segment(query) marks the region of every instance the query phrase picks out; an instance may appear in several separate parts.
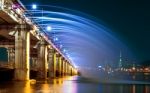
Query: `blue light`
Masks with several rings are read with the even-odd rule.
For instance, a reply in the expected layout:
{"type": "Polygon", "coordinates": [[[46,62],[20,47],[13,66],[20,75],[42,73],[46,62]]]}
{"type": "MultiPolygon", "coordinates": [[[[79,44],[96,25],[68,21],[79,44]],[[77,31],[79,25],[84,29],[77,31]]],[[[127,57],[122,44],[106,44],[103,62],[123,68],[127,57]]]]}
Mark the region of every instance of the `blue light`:
{"type": "Polygon", "coordinates": [[[55,36],[54,41],[58,41],[58,38],[56,37],[55,36]]]}
{"type": "Polygon", "coordinates": [[[97,66],[100,68],[102,68],[102,66],[97,66]]]}
{"type": "Polygon", "coordinates": [[[60,48],[64,47],[62,46],[64,45],[60,45],[60,48]]]}
{"type": "Polygon", "coordinates": [[[68,58],[71,58],[69,57],[71,56],[67,55],[68,58]]]}
{"type": "Polygon", "coordinates": [[[32,7],[32,9],[37,9],[37,5],[35,4],[33,4],[32,7]]]}
{"type": "Polygon", "coordinates": [[[66,51],[64,48],[63,50],[64,54],[66,51]]]}
{"type": "Polygon", "coordinates": [[[53,30],[52,29],[52,27],[51,26],[47,26],[46,30],[49,31],[53,30]]]}

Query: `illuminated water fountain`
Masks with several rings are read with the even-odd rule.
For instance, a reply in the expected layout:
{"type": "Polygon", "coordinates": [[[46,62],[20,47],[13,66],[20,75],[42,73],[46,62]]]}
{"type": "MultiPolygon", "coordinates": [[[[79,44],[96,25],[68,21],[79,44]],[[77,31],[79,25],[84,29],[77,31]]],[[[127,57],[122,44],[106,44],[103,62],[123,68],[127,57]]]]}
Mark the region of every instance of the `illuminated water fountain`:
{"type": "MultiPolygon", "coordinates": [[[[40,33],[45,33],[48,37],[62,52],[67,57],[80,69],[86,69],[86,71],[90,71],[94,71],[99,64],[104,66],[108,64],[112,66],[116,66],[118,64],[119,56],[120,51],[122,51],[124,58],[129,58],[127,59],[132,60],[132,54],[128,48],[118,39],[116,33],[112,33],[108,28],[100,24],[99,25],[100,21],[98,22],[96,18],[90,16],[77,11],[71,10],[65,8],[53,6],[46,6],[42,8],[44,9],[40,9],[34,6],[34,10],[29,10],[28,14],[26,15],[33,19],[36,23],[40,25],[43,31],[40,33]],[[47,10],[51,10],[52,11],[47,11],[47,10]]],[[[89,72],[86,72],[87,76],[89,72]]]]}

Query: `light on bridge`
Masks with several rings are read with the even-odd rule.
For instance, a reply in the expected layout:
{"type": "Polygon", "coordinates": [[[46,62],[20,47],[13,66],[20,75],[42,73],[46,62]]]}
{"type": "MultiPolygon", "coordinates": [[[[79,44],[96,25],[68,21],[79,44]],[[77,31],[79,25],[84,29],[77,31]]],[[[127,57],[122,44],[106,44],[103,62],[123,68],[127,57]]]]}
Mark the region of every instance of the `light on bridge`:
{"type": "Polygon", "coordinates": [[[37,5],[35,4],[33,4],[32,7],[32,9],[37,9],[37,5]]]}
{"type": "Polygon", "coordinates": [[[56,37],[55,36],[54,41],[58,41],[58,38],[56,37]]]}
{"type": "Polygon", "coordinates": [[[62,46],[64,45],[60,45],[60,48],[64,47],[62,46]]]}
{"type": "Polygon", "coordinates": [[[63,49],[64,54],[66,51],[66,49],[63,49]]]}
{"type": "Polygon", "coordinates": [[[102,68],[102,66],[98,66],[98,68],[102,68]]]}
{"type": "Polygon", "coordinates": [[[51,26],[47,26],[46,30],[49,31],[53,30],[52,29],[52,27],[51,26]]]}

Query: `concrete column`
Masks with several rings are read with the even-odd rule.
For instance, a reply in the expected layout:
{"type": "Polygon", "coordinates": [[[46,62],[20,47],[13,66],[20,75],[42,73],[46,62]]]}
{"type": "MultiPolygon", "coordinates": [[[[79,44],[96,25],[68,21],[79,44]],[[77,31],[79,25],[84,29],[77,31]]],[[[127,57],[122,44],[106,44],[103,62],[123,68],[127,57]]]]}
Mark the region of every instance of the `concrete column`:
{"type": "Polygon", "coordinates": [[[36,69],[37,65],[37,58],[35,57],[32,58],[33,64],[33,65],[36,69]]]}
{"type": "Polygon", "coordinates": [[[71,75],[71,67],[69,63],[68,66],[68,75],[71,75]]]}
{"type": "Polygon", "coordinates": [[[73,70],[72,75],[76,75],[76,69],[74,67],[73,69],[72,72],[73,70]]]}
{"type": "Polygon", "coordinates": [[[72,75],[72,67],[73,66],[69,65],[69,75],[72,75]]]}
{"type": "Polygon", "coordinates": [[[65,64],[64,69],[65,77],[67,74],[67,63],[65,59],[64,61],[64,65],[65,64]]]}
{"type": "Polygon", "coordinates": [[[69,74],[73,75],[73,67],[71,66],[70,65],[71,69],[71,73],[69,74]]]}
{"type": "Polygon", "coordinates": [[[12,48],[7,48],[8,58],[8,62],[12,64],[14,67],[15,57],[15,50],[12,48]]]}
{"type": "Polygon", "coordinates": [[[56,60],[57,62],[57,52],[55,52],[53,58],[53,73],[54,75],[52,76],[56,77],[57,64],[56,60]]]}
{"type": "Polygon", "coordinates": [[[66,62],[66,74],[68,77],[69,73],[69,64],[70,63],[66,62]]]}
{"type": "Polygon", "coordinates": [[[62,60],[62,76],[64,76],[65,70],[65,62],[63,58],[62,60]]]}
{"type": "Polygon", "coordinates": [[[70,64],[68,64],[68,75],[71,75],[71,72],[72,68],[70,64]]]}
{"type": "Polygon", "coordinates": [[[56,76],[56,53],[54,49],[50,49],[49,52],[48,58],[49,56],[48,60],[49,58],[49,77],[51,78],[55,78],[56,76]]]}
{"type": "Polygon", "coordinates": [[[77,69],[75,68],[74,67],[73,75],[77,75],[78,73],[77,69]]]}
{"type": "Polygon", "coordinates": [[[37,64],[37,57],[33,57],[31,58],[32,62],[32,64],[30,61],[30,68],[34,70],[36,70],[38,65],[37,64]]]}
{"type": "Polygon", "coordinates": [[[17,33],[16,31],[15,38],[15,72],[14,79],[17,80],[29,80],[29,70],[30,72],[29,67],[29,63],[30,47],[30,32],[28,31],[18,31],[17,33]]]}
{"type": "Polygon", "coordinates": [[[68,71],[69,67],[68,66],[68,62],[66,60],[66,74],[68,77],[68,71]]]}
{"type": "Polygon", "coordinates": [[[74,73],[75,70],[72,66],[72,75],[76,75],[74,73]]]}
{"type": "Polygon", "coordinates": [[[56,53],[56,77],[60,76],[59,75],[59,55],[60,54],[56,53]]]}
{"type": "Polygon", "coordinates": [[[47,79],[47,45],[45,41],[44,40],[40,42],[40,44],[38,52],[38,69],[37,78],[40,79],[47,79]]]}
{"type": "Polygon", "coordinates": [[[59,58],[58,61],[58,71],[60,78],[62,75],[62,57],[61,56],[57,57],[59,58]]]}
{"type": "Polygon", "coordinates": [[[53,55],[53,51],[52,50],[54,49],[48,49],[48,77],[51,78],[52,68],[53,55]]]}
{"type": "Polygon", "coordinates": [[[11,56],[12,48],[7,48],[8,60],[9,63],[11,60],[11,56]]]}
{"type": "Polygon", "coordinates": [[[49,66],[48,64],[49,74],[49,78],[54,78],[56,75],[55,71],[56,69],[56,54],[54,49],[49,49],[48,52],[48,60],[49,66]]]}

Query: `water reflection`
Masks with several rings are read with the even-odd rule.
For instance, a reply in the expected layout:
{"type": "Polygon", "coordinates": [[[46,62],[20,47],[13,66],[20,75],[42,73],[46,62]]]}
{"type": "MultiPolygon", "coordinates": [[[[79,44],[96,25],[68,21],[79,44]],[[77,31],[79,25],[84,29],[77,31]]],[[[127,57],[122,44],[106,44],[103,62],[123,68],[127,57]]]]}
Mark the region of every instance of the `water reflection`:
{"type": "Polygon", "coordinates": [[[113,85],[112,84],[108,85],[104,85],[101,91],[97,92],[98,93],[150,93],[150,86],[148,85],[119,85],[121,84],[117,85],[113,85]]]}
{"type": "Polygon", "coordinates": [[[146,86],[145,89],[145,93],[150,93],[150,87],[146,86]]]}
{"type": "MultiPolygon", "coordinates": [[[[25,84],[23,91],[24,91],[24,93],[33,93],[32,88],[31,89],[30,82],[28,81],[25,84]]],[[[16,87],[16,88],[18,88],[16,87]]],[[[16,89],[16,90],[18,90],[16,89]]]]}
{"type": "Polygon", "coordinates": [[[150,85],[142,84],[118,84],[120,83],[114,84],[115,83],[108,84],[89,81],[85,79],[83,80],[78,77],[64,77],[66,78],[52,79],[54,80],[41,81],[37,81],[33,80],[26,82],[16,82],[12,81],[10,82],[6,82],[0,83],[0,93],[150,93],[150,85]]]}
{"type": "Polygon", "coordinates": [[[133,85],[132,89],[132,93],[136,93],[135,90],[135,85],[133,85]]]}
{"type": "Polygon", "coordinates": [[[77,93],[77,84],[73,81],[77,79],[76,78],[70,77],[69,77],[65,79],[68,80],[68,81],[64,83],[63,89],[63,93],[77,93]]]}

